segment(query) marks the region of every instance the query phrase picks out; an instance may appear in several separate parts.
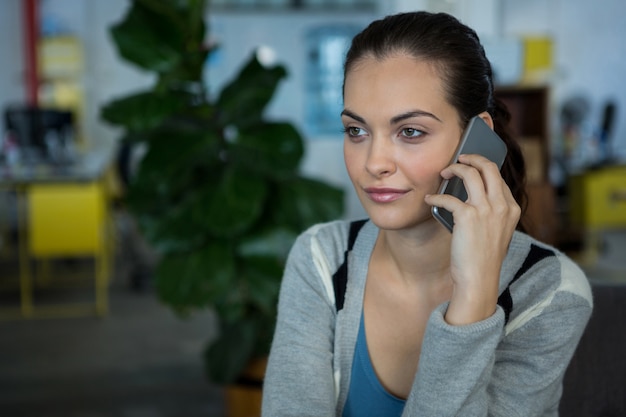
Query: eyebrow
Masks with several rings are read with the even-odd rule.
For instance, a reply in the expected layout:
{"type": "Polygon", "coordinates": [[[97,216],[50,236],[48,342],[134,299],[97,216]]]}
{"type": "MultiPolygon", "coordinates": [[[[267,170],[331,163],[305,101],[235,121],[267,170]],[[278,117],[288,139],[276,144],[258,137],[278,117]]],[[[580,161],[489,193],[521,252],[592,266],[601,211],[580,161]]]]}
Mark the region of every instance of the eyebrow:
{"type": "Polygon", "coordinates": [[[365,120],[362,117],[358,116],[354,113],[346,109],[345,109],[341,112],[341,116],[345,116],[344,115],[353,119],[360,123],[361,123],[365,124],[365,120]]]}
{"type": "Polygon", "coordinates": [[[396,116],[391,119],[391,124],[395,124],[404,120],[415,117],[428,117],[434,119],[439,122],[443,122],[438,117],[433,114],[429,112],[417,110],[415,111],[410,111],[396,116]]]}
{"type": "MultiPolygon", "coordinates": [[[[439,122],[443,122],[438,117],[431,113],[425,111],[417,110],[415,111],[411,111],[395,116],[390,120],[390,124],[396,124],[404,120],[415,117],[428,117],[438,121],[439,122]]],[[[361,117],[350,111],[351,110],[344,109],[341,113],[342,117],[344,115],[353,119],[361,123],[365,124],[365,120],[361,117]]]]}

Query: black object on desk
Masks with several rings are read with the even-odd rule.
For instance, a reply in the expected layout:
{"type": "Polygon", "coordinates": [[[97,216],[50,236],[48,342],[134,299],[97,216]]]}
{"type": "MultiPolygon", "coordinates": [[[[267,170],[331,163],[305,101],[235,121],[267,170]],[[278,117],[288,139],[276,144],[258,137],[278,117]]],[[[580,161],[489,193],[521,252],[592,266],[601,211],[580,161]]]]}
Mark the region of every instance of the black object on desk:
{"type": "Polygon", "coordinates": [[[71,162],[72,156],[71,148],[74,140],[74,118],[70,111],[47,109],[29,106],[13,106],[6,109],[4,114],[7,133],[14,141],[19,150],[21,162],[28,163],[34,162],[38,163],[43,162],[64,164],[71,162]]]}

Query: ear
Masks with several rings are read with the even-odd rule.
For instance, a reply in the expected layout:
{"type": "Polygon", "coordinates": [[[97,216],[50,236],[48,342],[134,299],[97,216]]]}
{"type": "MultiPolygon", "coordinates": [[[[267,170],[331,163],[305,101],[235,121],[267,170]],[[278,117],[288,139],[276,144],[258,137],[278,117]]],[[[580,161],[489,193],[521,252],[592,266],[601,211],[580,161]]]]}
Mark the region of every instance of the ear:
{"type": "Polygon", "coordinates": [[[494,123],[492,117],[486,110],[478,115],[493,131],[494,129],[494,123]]]}

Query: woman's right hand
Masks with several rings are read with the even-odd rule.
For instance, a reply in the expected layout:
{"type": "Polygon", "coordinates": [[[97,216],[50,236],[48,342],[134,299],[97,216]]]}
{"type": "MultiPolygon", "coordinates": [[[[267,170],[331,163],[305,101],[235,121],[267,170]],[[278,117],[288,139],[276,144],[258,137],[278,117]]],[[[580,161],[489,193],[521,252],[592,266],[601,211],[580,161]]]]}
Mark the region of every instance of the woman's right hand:
{"type": "Polygon", "coordinates": [[[444,194],[430,195],[426,197],[426,202],[431,205],[441,207],[451,212],[455,222],[452,235],[450,272],[453,283],[453,292],[445,318],[450,324],[457,325],[468,324],[486,319],[494,313],[497,304],[500,270],[522,210],[513,197],[496,164],[479,155],[461,155],[458,162],[447,167],[441,172],[442,178],[449,179],[456,176],[463,180],[469,198],[464,202],[453,196],[444,194]]]}

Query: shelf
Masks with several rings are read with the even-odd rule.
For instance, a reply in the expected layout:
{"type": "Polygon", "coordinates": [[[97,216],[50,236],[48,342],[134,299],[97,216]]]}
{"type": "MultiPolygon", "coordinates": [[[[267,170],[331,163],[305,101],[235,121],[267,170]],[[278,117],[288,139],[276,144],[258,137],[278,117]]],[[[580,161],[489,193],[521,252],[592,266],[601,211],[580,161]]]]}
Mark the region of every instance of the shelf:
{"type": "Polygon", "coordinates": [[[548,173],[550,160],[549,117],[549,88],[545,86],[497,86],[494,94],[506,105],[511,115],[509,126],[511,134],[519,142],[525,160],[527,173],[527,183],[526,190],[528,197],[528,206],[524,217],[522,221],[530,235],[544,242],[555,245],[559,220],[557,216],[555,193],[553,188],[549,181],[548,173]]]}

